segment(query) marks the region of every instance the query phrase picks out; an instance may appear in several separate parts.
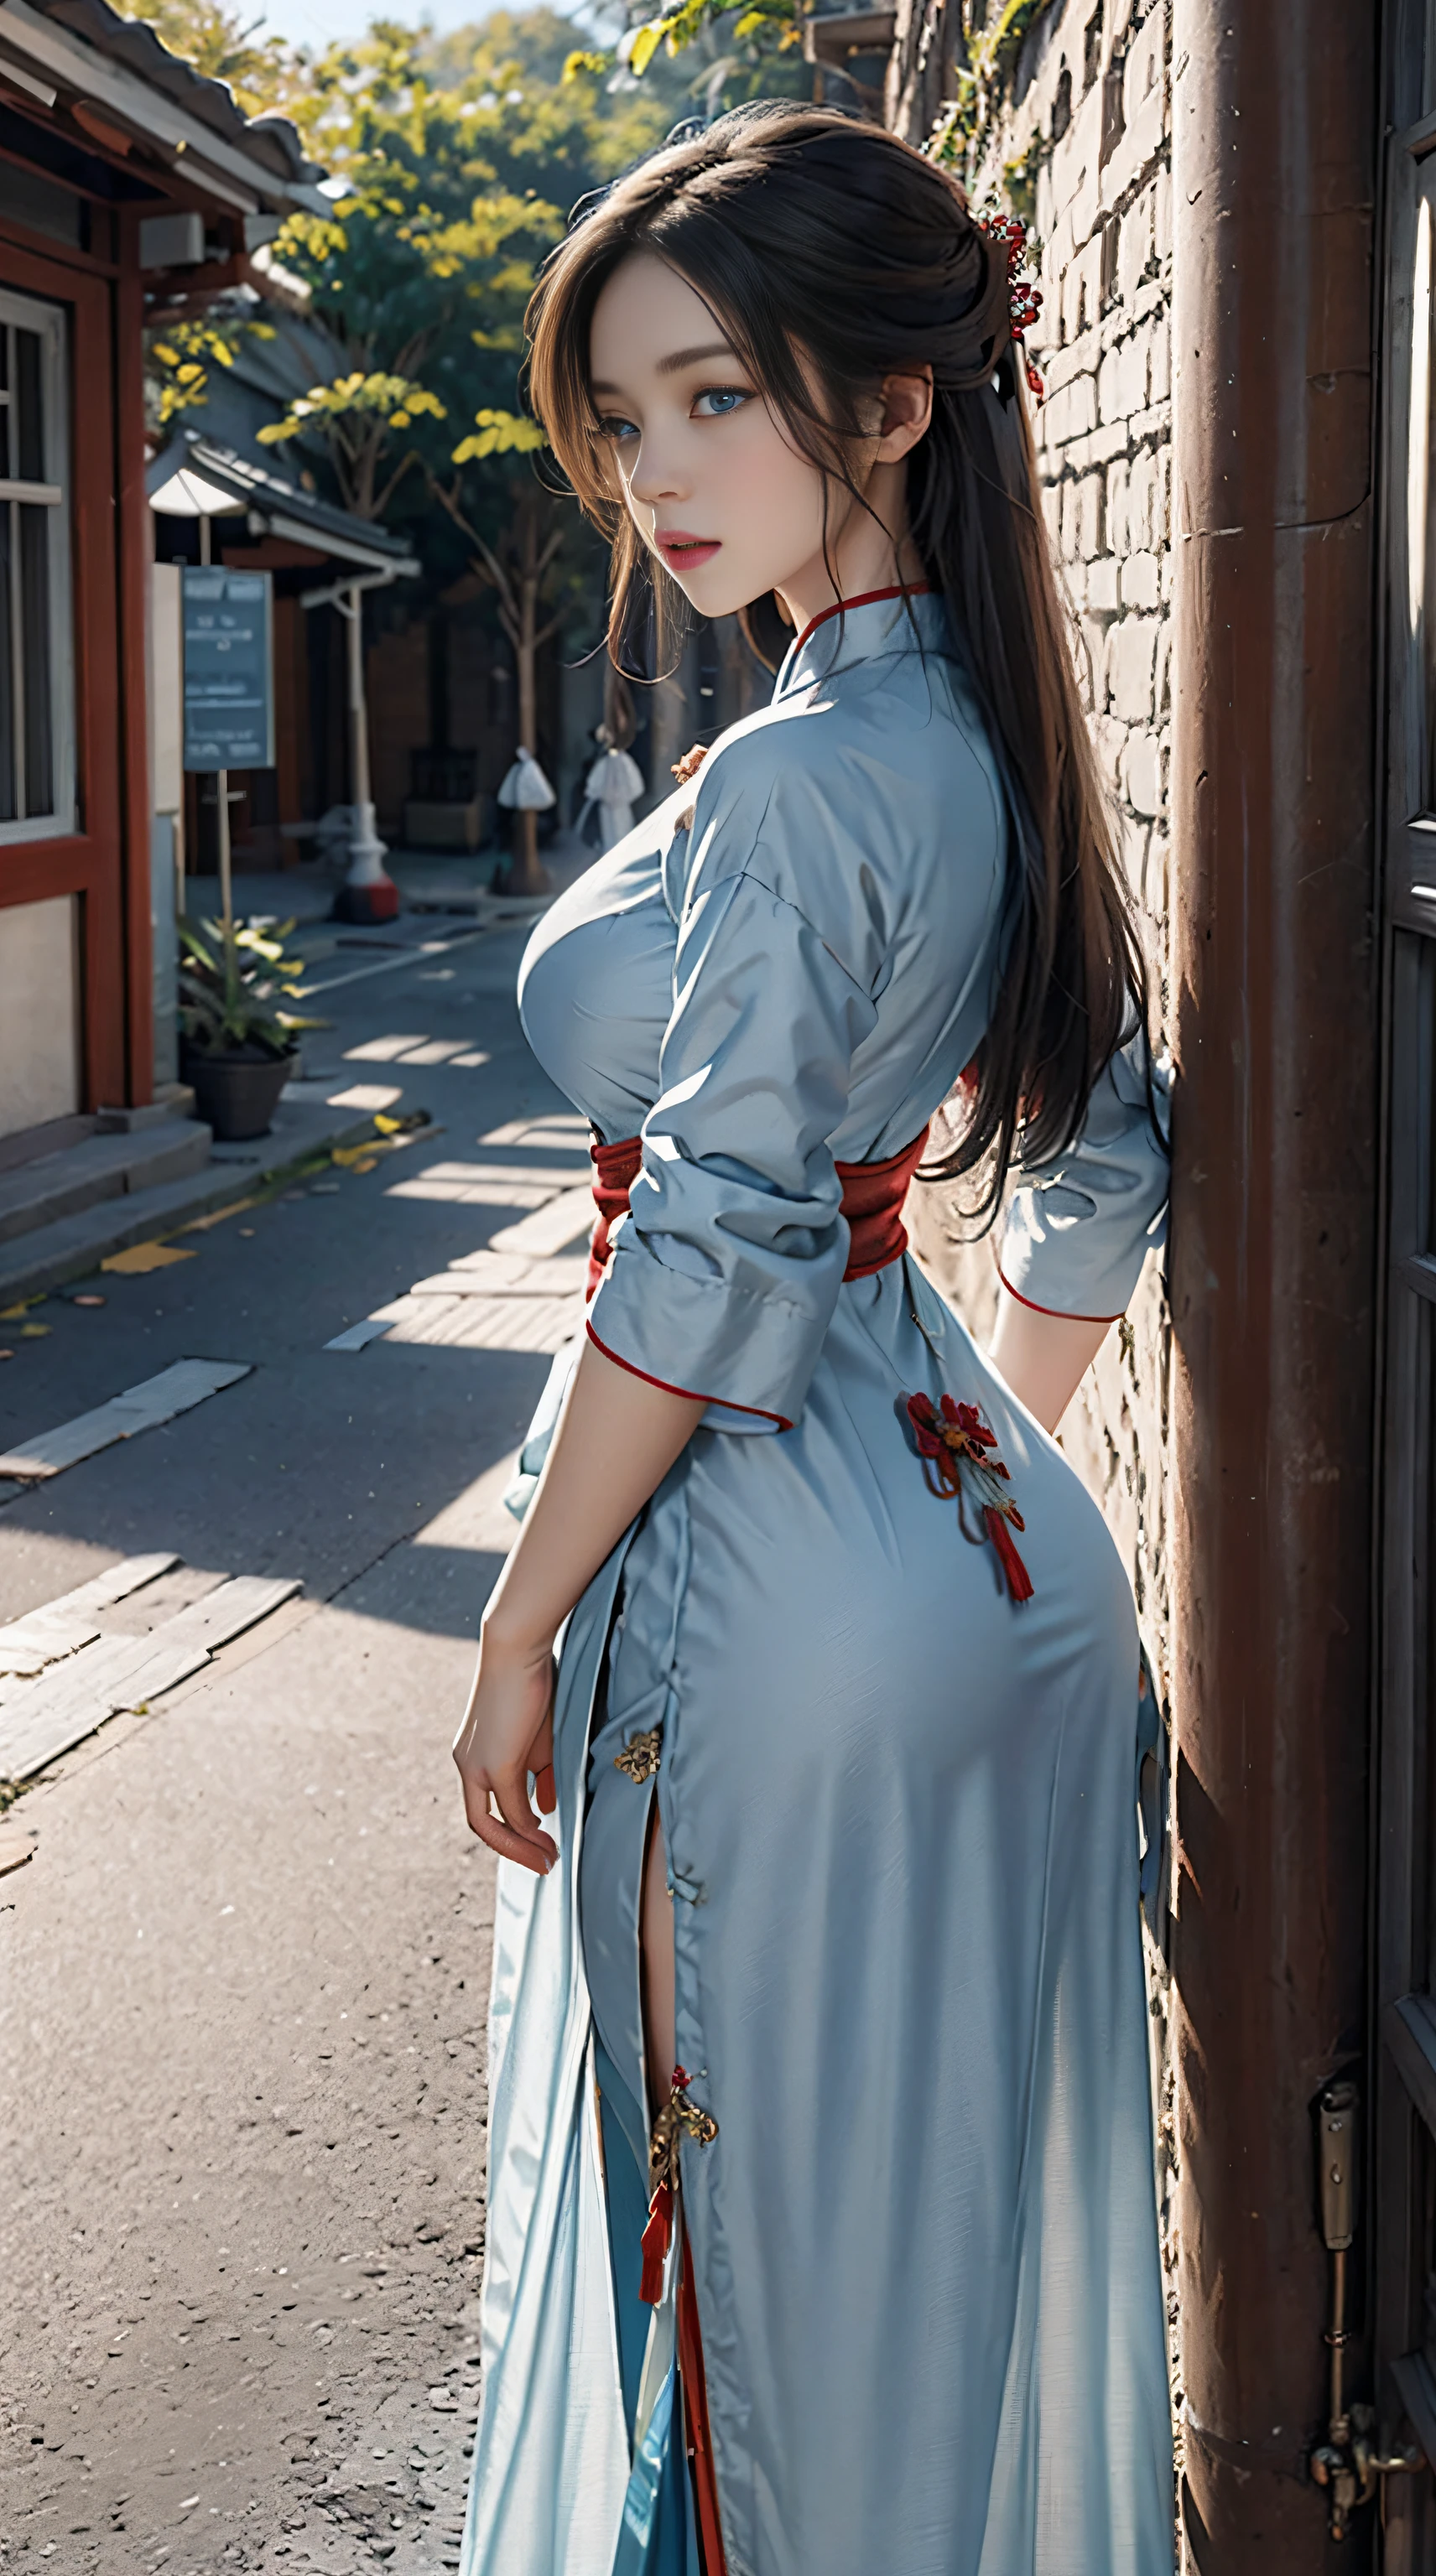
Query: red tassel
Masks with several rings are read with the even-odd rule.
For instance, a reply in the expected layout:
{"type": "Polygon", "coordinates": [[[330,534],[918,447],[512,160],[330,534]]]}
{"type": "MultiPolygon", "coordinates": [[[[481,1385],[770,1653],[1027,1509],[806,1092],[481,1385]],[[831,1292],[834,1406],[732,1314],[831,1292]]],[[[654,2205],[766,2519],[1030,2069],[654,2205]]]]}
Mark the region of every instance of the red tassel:
{"type": "Polygon", "coordinates": [[[664,2268],[671,2241],[674,2198],[671,2186],[664,2181],[655,2189],[650,2206],[650,2214],[641,2239],[643,2260],[640,2290],[640,2301],[656,2306],[662,2299],[664,2268]]]}
{"type": "Polygon", "coordinates": [[[1034,1588],[1024,1563],[1013,1542],[1007,1518],[996,1506],[985,1506],[983,1516],[991,1539],[1003,1567],[1012,1601],[1020,1603],[1033,1597],[1034,1588]]]}

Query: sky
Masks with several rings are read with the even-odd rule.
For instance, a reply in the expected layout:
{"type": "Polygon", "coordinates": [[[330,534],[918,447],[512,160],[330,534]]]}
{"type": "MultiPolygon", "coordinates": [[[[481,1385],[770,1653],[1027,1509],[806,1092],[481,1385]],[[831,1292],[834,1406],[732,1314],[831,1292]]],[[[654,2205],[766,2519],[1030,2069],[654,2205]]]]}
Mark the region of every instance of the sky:
{"type": "MultiPolygon", "coordinates": [[[[360,36],[372,17],[379,16],[414,25],[428,17],[441,33],[478,20],[487,13],[483,0],[373,0],[370,6],[363,0],[272,0],[263,17],[267,28],[296,44],[314,48],[360,36]]],[[[576,42],[582,42],[593,20],[584,0],[553,0],[562,14],[575,20],[576,42]]],[[[505,0],[505,5],[517,10],[532,4],[532,0],[505,0]]]]}

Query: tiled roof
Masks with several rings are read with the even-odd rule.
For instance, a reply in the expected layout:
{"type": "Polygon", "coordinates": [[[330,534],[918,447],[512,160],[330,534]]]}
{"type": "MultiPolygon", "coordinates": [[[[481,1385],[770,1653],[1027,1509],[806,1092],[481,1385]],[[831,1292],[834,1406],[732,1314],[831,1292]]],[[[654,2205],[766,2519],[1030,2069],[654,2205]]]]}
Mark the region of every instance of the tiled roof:
{"type": "MultiPolygon", "coordinates": [[[[188,125],[215,139],[222,155],[217,167],[233,169],[232,154],[241,160],[264,197],[320,203],[315,193],[323,168],[309,161],[293,123],[277,114],[248,118],[224,83],[199,73],[163,45],[150,25],[121,17],[105,0],[0,0],[0,72],[6,53],[60,87],[83,86],[86,56],[98,56],[101,77],[106,67],[170,101],[188,125]]],[[[96,104],[105,105],[104,88],[97,87],[96,104]]]]}

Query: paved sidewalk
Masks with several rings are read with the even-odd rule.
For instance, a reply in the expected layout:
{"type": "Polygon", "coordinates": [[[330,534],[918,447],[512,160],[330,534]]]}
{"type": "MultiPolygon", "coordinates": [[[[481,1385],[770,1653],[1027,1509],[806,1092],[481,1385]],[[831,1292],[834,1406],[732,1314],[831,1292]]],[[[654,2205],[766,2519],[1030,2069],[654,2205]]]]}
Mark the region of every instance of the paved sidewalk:
{"type": "MultiPolygon", "coordinates": [[[[113,1717],[0,1817],[0,1888],[0,2568],[9,2576],[197,2576],[218,2570],[434,2576],[455,2565],[475,2405],[486,2103],[483,2056],[494,1875],[464,1826],[448,1748],[470,1675],[478,1616],[513,1529],[499,1499],[568,1313],[562,1295],[533,1295],[535,1261],[490,1246],[562,1202],[584,1172],[582,1135],[523,1047],[512,998],[521,934],[503,930],[331,991],[323,1080],[368,1088],[397,1119],[424,1109],[441,1132],[295,1182],[175,1245],[186,1257],[150,1274],[101,1276],[102,1307],[51,1295],[0,1372],[0,1455],[191,1359],[247,1370],[178,1417],[113,1444],[0,1503],[0,1623],[34,1613],[130,1557],[172,1555],[187,1598],[235,1577],[299,1581],[303,1590],[142,1712],[113,1717]],[[348,1327],[397,1304],[399,1325],[359,1350],[327,1349],[348,1327]],[[431,1293],[487,1253],[479,1296],[431,1293]]],[[[96,1620],[143,1621],[143,1591],[96,1620]]]]}
{"type": "MultiPolygon", "coordinates": [[[[298,1076],[288,1084],[267,1137],[242,1143],[214,1145],[207,1163],[182,1178],[118,1195],[0,1243],[0,1309],[35,1293],[82,1278],[110,1255],[153,1238],[161,1239],[373,1131],[361,1084],[344,1079],[333,1063],[335,1052],[322,1026],[305,1035],[298,1076]]],[[[287,947],[309,966],[296,998],[305,1015],[328,1021],[334,996],[406,975],[418,960],[438,960],[486,938],[511,940],[541,916],[545,902],[497,897],[486,886],[494,857],[405,854],[396,862],[405,908],[396,921],[371,929],[330,920],[336,879],[318,868],[238,876],[234,882],[237,913],[296,923],[287,947]]],[[[554,890],[571,880],[593,857],[570,833],[558,837],[548,858],[554,890]]],[[[219,909],[217,880],[189,879],[186,899],[195,918],[208,918],[219,909]]]]}

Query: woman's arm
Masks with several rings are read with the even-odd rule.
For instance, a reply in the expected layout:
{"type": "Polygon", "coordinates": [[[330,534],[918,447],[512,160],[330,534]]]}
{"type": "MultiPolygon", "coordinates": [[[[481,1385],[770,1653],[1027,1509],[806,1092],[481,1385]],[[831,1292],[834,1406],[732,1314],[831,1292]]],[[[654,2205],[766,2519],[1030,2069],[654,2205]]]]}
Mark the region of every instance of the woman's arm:
{"type": "Polygon", "coordinates": [[[1131,1302],[1146,1256],[1165,1242],[1169,1163],[1165,1121],[1171,1069],[1164,1061],[1152,1062],[1145,1028],[1136,1027],[1095,1082],[1081,1130],[1046,1166],[1019,1170],[1003,1237],[997,1319],[989,1353],[1008,1385],[1046,1429],[1054,1431],[1113,1322],[1131,1302]]]}
{"type": "Polygon", "coordinates": [[[1015,1296],[1000,1282],[996,1323],[989,1354],[1009,1388],[1048,1432],[1054,1432],[1087,1369],[1092,1365],[1111,1324],[1041,1311],[1015,1296]]]}
{"type": "Polygon", "coordinates": [[[566,1402],[521,1532],[484,1613],[478,1662],[468,1706],[454,1746],[470,1827],[492,1850],[546,1875],[557,1847],[535,1820],[526,1775],[534,1771],[541,1810],[553,1811],[551,1715],[554,1637],[596,1572],[683,1450],[705,1411],[705,1402],[670,1392],[637,1376],[585,1340],[566,1402]],[[491,1794],[504,1821],[490,1813],[491,1794]]]}

